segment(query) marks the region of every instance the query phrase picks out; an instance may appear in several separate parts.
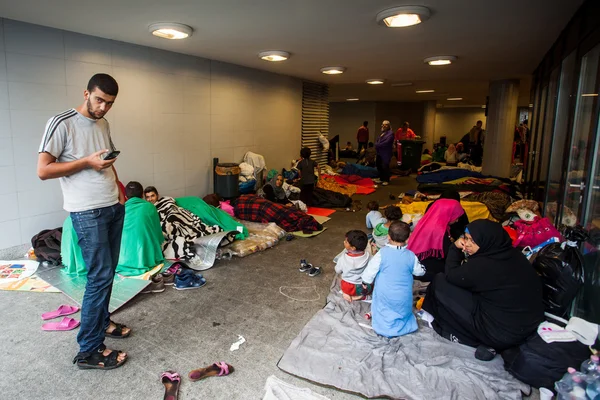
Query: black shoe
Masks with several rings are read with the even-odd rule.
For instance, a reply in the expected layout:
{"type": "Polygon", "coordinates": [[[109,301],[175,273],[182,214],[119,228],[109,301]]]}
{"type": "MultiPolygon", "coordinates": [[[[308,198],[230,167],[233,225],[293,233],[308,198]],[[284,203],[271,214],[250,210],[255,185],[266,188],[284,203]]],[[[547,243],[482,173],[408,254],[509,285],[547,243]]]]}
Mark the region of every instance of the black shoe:
{"type": "Polygon", "coordinates": [[[321,273],[321,269],[320,267],[312,267],[312,264],[311,266],[312,268],[309,270],[308,274],[310,277],[314,277],[320,274],[321,273]]]}
{"type": "Polygon", "coordinates": [[[299,270],[301,272],[306,272],[310,271],[313,267],[312,264],[304,262],[305,263],[301,262],[299,270]]]}
{"type": "Polygon", "coordinates": [[[496,355],[496,351],[492,348],[489,348],[483,345],[479,345],[476,350],[475,353],[475,358],[482,361],[490,361],[494,359],[496,355]]]}

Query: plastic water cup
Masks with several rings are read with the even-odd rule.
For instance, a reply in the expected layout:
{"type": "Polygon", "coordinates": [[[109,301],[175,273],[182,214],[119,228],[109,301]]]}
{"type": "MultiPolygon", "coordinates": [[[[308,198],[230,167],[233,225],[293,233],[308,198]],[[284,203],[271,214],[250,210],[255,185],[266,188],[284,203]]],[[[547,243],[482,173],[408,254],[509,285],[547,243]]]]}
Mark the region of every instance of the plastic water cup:
{"type": "Polygon", "coordinates": [[[552,400],[554,394],[553,393],[550,389],[545,388],[541,388],[539,389],[540,395],[540,400],[552,400]]]}

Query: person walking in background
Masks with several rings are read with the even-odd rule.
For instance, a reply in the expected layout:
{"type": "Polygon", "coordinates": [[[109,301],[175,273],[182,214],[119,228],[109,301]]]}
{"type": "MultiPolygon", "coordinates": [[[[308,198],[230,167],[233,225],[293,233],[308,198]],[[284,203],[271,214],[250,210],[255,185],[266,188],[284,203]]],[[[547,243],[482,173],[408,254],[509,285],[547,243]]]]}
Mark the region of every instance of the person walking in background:
{"type": "Polygon", "coordinates": [[[389,184],[390,176],[390,169],[389,165],[392,157],[392,148],[394,141],[394,136],[389,120],[384,120],[381,127],[381,133],[377,140],[376,145],[375,145],[377,154],[376,161],[376,165],[379,173],[379,177],[383,186],[387,186],[389,184]]]}
{"type": "Polygon", "coordinates": [[[363,148],[366,149],[369,141],[369,136],[368,121],[364,121],[362,126],[359,127],[357,134],[357,141],[358,143],[357,154],[361,154],[360,153],[363,148]]]}
{"type": "Polygon", "coordinates": [[[124,221],[124,207],[119,201],[118,178],[113,165],[117,156],[107,159],[103,158],[107,153],[115,151],[108,122],[104,117],[111,108],[118,93],[118,83],[108,74],[96,74],[90,80],[84,93],[84,101],[78,108],[65,111],[49,120],[39,149],[37,172],[41,180],[59,178],[64,199],[64,208],[70,214],[87,270],[87,282],[81,308],[81,324],[77,339],[80,349],[73,362],[81,369],[111,369],[119,367],[127,361],[126,352],[107,349],[104,343],[105,337],[126,338],[132,332],[126,326],[110,321],[109,304],[115,272],[119,258],[122,232],[124,221]]]}

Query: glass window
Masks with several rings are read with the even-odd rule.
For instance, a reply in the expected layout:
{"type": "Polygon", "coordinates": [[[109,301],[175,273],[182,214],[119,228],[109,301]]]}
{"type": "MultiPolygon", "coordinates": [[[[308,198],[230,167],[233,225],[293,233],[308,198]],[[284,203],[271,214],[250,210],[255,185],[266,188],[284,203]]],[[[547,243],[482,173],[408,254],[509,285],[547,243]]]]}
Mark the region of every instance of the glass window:
{"type": "Polygon", "coordinates": [[[525,156],[528,158],[527,163],[527,180],[529,187],[528,192],[531,198],[535,193],[535,179],[537,175],[538,167],[539,147],[540,149],[541,140],[542,126],[540,122],[543,121],[546,109],[546,101],[548,88],[547,84],[541,89],[541,97],[539,93],[539,88],[536,92],[536,105],[539,105],[539,109],[534,110],[534,118],[533,123],[530,127],[530,132],[532,132],[532,137],[527,139],[530,154],[525,156]]]}
{"type": "Polygon", "coordinates": [[[555,224],[554,218],[557,212],[557,203],[562,192],[560,185],[561,178],[563,174],[563,159],[568,132],[569,116],[571,100],[573,93],[573,83],[576,64],[576,52],[574,51],[562,63],[555,123],[553,133],[552,148],[550,154],[550,166],[548,178],[546,208],[545,214],[555,224]]]}
{"type": "Polygon", "coordinates": [[[589,171],[585,170],[589,163],[589,157],[594,154],[590,147],[593,143],[592,122],[596,120],[594,112],[598,96],[596,85],[600,55],[600,44],[582,58],[574,119],[573,132],[570,145],[569,162],[567,170],[567,186],[565,191],[564,214],[573,213],[578,224],[581,224],[582,211],[581,207],[583,191],[588,180],[589,171]]]}

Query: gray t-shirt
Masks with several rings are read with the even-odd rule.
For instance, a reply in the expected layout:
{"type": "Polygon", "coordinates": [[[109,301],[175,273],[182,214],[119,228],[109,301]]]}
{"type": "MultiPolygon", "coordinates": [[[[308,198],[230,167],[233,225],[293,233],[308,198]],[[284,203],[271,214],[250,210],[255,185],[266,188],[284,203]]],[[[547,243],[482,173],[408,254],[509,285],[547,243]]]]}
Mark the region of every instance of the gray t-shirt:
{"type": "MultiPolygon", "coordinates": [[[[78,160],[98,151],[105,149],[113,150],[115,149],[110,136],[109,122],[104,118],[97,120],[90,119],[79,113],[73,108],[51,118],[46,125],[45,132],[38,153],[46,152],[55,157],[58,162],[68,162],[78,160]]],[[[64,198],[64,209],[69,212],[78,212],[110,206],[118,203],[118,189],[114,172],[112,168],[107,168],[101,171],[88,168],[72,175],[59,178],[64,198]]]]}

